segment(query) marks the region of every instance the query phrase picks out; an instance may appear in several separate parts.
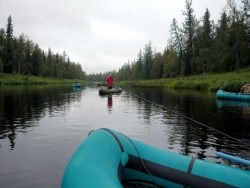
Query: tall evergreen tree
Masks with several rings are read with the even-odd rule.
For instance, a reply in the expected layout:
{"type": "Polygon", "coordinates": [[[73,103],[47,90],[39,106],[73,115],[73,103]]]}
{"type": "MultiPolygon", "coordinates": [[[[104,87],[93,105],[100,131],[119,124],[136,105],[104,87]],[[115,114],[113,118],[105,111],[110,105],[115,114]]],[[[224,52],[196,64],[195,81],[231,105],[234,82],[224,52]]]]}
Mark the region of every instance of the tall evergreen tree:
{"type": "Polygon", "coordinates": [[[244,52],[243,63],[245,66],[250,65],[250,58],[249,54],[250,54],[249,50],[250,50],[249,48],[250,44],[250,0],[242,0],[243,6],[243,11],[242,9],[244,19],[244,23],[246,34],[246,38],[245,43],[246,41],[247,48],[244,49],[249,51],[245,53],[244,52]]]}
{"type": "Polygon", "coordinates": [[[20,35],[18,39],[16,41],[16,46],[15,44],[16,52],[16,62],[14,66],[14,71],[18,74],[22,73],[22,67],[24,63],[25,51],[25,39],[26,41],[24,34],[20,35]]]}
{"type": "Polygon", "coordinates": [[[243,6],[243,12],[245,19],[245,23],[246,23],[248,28],[250,29],[249,26],[250,28],[250,0],[242,0],[243,6]]]}
{"type": "Polygon", "coordinates": [[[185,55],[185,59],[184,74],[187,75],[192,74],[193,57],[194,53],[194,48],[193,50],[194,44],[194,40],[195,30],[197,25],[197,21],[195,17],[193,8],[192,7],[192,0],[186,0],[186,11],[183,11],[183,15],[185,16],[185,21],[183,24],[184,39],[185,55]]]}
{"type": "Polygon", "coordinates": [[[143,75],[142,71],[143,69],[143,64],[142,53],[141,48],[140,50],[137,56],[138,56],[137,59],[135,66],[135,78],[138,79],[142,79],[143,75]]]}
{"type": "Polygon", "coordinates": [[[0,28],[0,72],[3,72],[4,64],[4,59],[5,53],[4,49],[5,45],[4,46],[6,39],[5,30],[0,28]]]}
{"type": "Polygon", "coordinates": [[[174,18],[170,26],[171,30],[170,31],[171,41],[171,45],[170,43],[171,48],[174,48],[178,55],[179,56],[178,60],[177,64],[178,63],[177,67],[176,74],[183,73],[184,73],[184,68],[183,49],[184,49],[183,45],[183,36],[181,32],[177,22],[174,18]]]}
{"type": "Polygon", "coordinates": [[[173,77],[179,74],[180,73],[179,71],[178,58],[178,54],[175,48],[171,47],[167,48],[164,52],[164,60],[165,60],[163,68],[164,70],[164,77],[173,77]]]}
{"type": "Polygon", "coordinates": [[[201,63],[201,72],[203,73],[207,72],[207,64],[209,64],[209,55],[211,54],[212,36],[212,31],[210,17],[210,13],[208,9],[206,9],[202,22],[203,22],[201,34],[201,43],[200,47],[201,63]]]}
{"type": "Polygon", "coordinates": [[[49,74],[48,73],[49,77],[53,77],[53,67],[52,63],[53,59],[53,54],[51,48],[48,49],[47,64],[46,62],[49,72],[48,70],[49,74]]]}
{"type": "Polygon", "coordinates": [[[245,50],[248,49],[247,41],[249,41],[249,36],[247,32],[247,26],[245,22],[244,21],[244,14],[238,10],[237,5],[234,0],[228,0],[229,14],[230,22],[230,26],[228,34],[229,38],[229,42],[230,58],[231,60],[227,67],[229,71],[236,70],[240,68],[246,64],[246,58],[244,57],[246,53],[250,54],[249,53],[249,49],[248,52],[245,50]]]}
{"type": "Polygon", "coordinates": [[[13,27],[12,20],[11,16],[9,16],[7,21],[6,36],[5,54],[4,61],[4,72],[8,73],[12,73],[13,71],[14,58],[14,54],[13,37],[13,27]]]}
{"type": "Polygon", "coordinates": [[[7,41],[9,39],[13,39],[13,27],[12,20],[11,16],[9,16],[7,22],[7,26],[6,33],[7,41]]]}
{"type": "Polygon", "coordinates": [[[153,54],[151,40],[149,43],[145,45],[143,57],[143,66],[144,78],[147,79],[151,78],[151,71],[153,60],[153,54]]]}
{"type": "Polygon", "coordinates": [[[31,57],[33,49],[33,45],[34,45],[32,41],[31,40],[27,40],[25,44],[25,54],[24,61],[23,70],[23,74],[28,75],[26,74],[31,74],[32,72],[32,57],[31,57]]]}
{"type": "Polygon", "coordinates": [[[229,19],[227,13],[224,11],[221,15],[221,17],[219,21],[218,20],[218,25],[216,29],[216,33],[215,44],[213,54],[216,58],[214,59],[217,59],[216,63],[213,67],[212,70],[216,72],[220,72],[226,70],[227,64],[230,60],[230,56],[228,48],[229,42],[229,37],[228,33],[229,29],[229,19]]]}
{"type": "Polygon", "coordinates": [[[155,52],[153,59],[152,67],[151,70],[152,78],[162,78],[164,73],[163,68],[164,62],[162,53],[158,53],[160,52],[156,53],[155,52]]]}
{"type": "Polygon", "coordinates": [[[42,52],[38,45],[36,44],[32,53],[32,58],[31,56],[32,60],[31,59],[32,63],[32,72],[31,70],[32,75],[38,76],[39,74],[40,76],[40,67],[42,64],[42,52]]]}

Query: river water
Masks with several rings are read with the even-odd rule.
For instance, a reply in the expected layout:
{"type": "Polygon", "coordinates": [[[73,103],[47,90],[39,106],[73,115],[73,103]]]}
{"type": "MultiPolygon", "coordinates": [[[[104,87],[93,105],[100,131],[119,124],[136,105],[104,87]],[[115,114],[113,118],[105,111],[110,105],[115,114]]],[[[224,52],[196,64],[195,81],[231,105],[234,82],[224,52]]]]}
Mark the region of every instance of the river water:
{"type": "Polygon", "coordinates": [[[0,88],[0,188],[24,188],[34,187],[39,188],[60,187],[65,168],[70,158],[79,145],[87,136],[89,131],[103,127],[117,130],[130,137],[163,149],[167,149],[181,154],[193,156],[201,159],[243,168],[249,168],[220,158],[216,156],[216,152],[220,151],[250,159],[249,147],[243,144],[250,144],[250,104],[237,102],[217,101],[214,93],[189,90],[172,90],[152,88],[148,89],[138,88],[126,88],[120,95],[99,96],[97,86],[87,85],[78,90],[74,90],[69,86],[8,86],[0,88]]]}

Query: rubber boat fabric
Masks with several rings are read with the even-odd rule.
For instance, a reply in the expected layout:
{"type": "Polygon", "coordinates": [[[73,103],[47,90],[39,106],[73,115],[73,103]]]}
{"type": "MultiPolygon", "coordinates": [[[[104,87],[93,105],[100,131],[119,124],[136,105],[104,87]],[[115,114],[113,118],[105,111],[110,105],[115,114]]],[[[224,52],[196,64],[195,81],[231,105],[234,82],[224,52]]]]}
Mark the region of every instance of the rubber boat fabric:
{"type": "Polygon", "coordinates": [[[94,131],[82,142],[70,160],[64,174],[62,184],[62,188],[77,188],[82,187],[86,188],[101,187],[113,188],[120,187],[138,187],[142,186],[147,187],[200,187],[204,188],[209,187],[243,187],[250,188],[250,171],[202,160],[196,159],[190,156],[186,156],[157,148],[143,143],[137,140],[132,139],[120,133],[110,129],[103,128],[94,131]]]}
{"type": "Polygon", "coordinates": [[[218,90],[216,94],[217,98],[220,99],[226,100],[239,101],[243,101],[250,102],[250,94],[245,93],[241,93],[229,92],[221,90],[218,90]]]}
{"type": "Polygon", "coordinates": [[[108,94],[117,93],[121,93],[122,91],[123,90],[119,87],[114,87],[111,89],[110,89],[106,86],[102,86],[101,88],[100,86],[99,93],[100,94],[108,94]]]}
{"type": "Polygon", "coordinates": [[[71,86],[74,88],[80,88],[81,86],[81,84],[80,83],[76,83],[71,86]]]}

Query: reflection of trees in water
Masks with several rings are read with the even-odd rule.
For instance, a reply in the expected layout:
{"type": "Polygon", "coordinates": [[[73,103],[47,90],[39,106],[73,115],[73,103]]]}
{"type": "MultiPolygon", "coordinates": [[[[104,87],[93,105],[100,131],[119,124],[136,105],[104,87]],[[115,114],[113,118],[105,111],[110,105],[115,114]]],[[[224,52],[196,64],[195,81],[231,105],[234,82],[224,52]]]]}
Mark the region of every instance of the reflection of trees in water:
{"type": "Polygon", "coordinates": [[[0,139],[4,139],[9,138],[11,150],[15,148],[15,140],[17,132],[26,132],[27,128],[37,126],[36,122],[40,120],[45,114],[45,111],[48,111],[50,115],[57,111],[65,111],[68,105],[64,105],[75,100],[80,100],[79,93],[72,93],[71,87],[54,87],[50,86],[22,87],[17,88],[13,86],[9,88],[2,87],[0,93],[0,139]]]}
{"type": "Polygon", "coordinates": [[[148,89],[132,89],[131,93],[137,94],[140,98],[134,99],[137,101],[139,113],[143,112],[147,124],[150,124],[153,117],[154,109],[152,104],[142,99],[144,98],[167,108],[162,111],[168,134],[168,139],[169,149],[174,149],[170,147],[173,146],[179,150],[179,152],[185,155],[191,155],[202,159],[203,158],[207,157],[213,153],[222,149],[237,153],[239,151],[241,154],[246,148],[242,147],[240,143],[218,133],[191,120],[192,119],[217,130],[229,135],[236,136],[236,138],[244,138],[248,141],[250,129],[249,123],[250,119],[249,111],[242,107],[242,109],[237,109],[237,114],[233,112],[229,112],[217,114],[217,111],[215,94],[204,93],[197,91],[168,90],[148,89]],[[187,119],[182,116],[178,115],[178,113],[191,118],[187,119]],[[246,122],[244,125],[240,125],[240,122],[246,122]],[[171,108],[172,112],[167,110],[171,108]],[[248,113],[248,116],[244,115],[248,113]],[[234,148],[231,146],[237,146],[234,148]],[[248,124],[246,121],[247,118],[248,124]]]}

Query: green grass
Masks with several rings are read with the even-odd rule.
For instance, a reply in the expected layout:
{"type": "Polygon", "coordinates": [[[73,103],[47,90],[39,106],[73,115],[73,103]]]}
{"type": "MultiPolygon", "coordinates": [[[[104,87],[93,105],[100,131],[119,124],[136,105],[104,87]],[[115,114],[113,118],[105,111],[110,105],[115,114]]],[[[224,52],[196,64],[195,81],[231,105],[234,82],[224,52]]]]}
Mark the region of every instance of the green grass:
{"type": "MultiPolygon", "coordinates": [[[[206,90],[215,91],[219,89],[230,91],[239,91],[242,85],[246,83],[250,83],[250,67],[236,71],[232,72],[217,74],[207,74],[184,77],[167,78],[151,80],[127,81],[117,82],[120,84],[127,84],[138,87],[166,87],[178,89],[179,88],[191,89],[206,90]]],[[[75,82],[75,80],[65,79],[46,78],[33,76],[24,75],[20,75],[0,73],[0,85],[29,85],[34,84],[32,85],[53,84],[71,84],[75,82]]],[[[80,81],[83,82],[85,81],[80,81]]]]}
{"type": "Polygon", "coordinates": [[[75,80],[65,79],[47,78],[34,76],[22,75],[10,74],[0,73],[0,85],[39,85],[56,84],[71,84],[75,82],[75,80]]]}
{"type": "Polygon", "coordinates": [[[221,89],[229,91],[239,91],[242,85],[246,83],[250,83],[250,67],[236,71],[232,72],[217,74],[207,74],[191,76],[186,77],[168,78],[159,79],[153,80],[131,81],[121,82],[121,84],[127,84],[138,87],[168,87],[178,89],[176,88],[195,89],[204,90],[215,91],[219,89],[221,89]]]}

